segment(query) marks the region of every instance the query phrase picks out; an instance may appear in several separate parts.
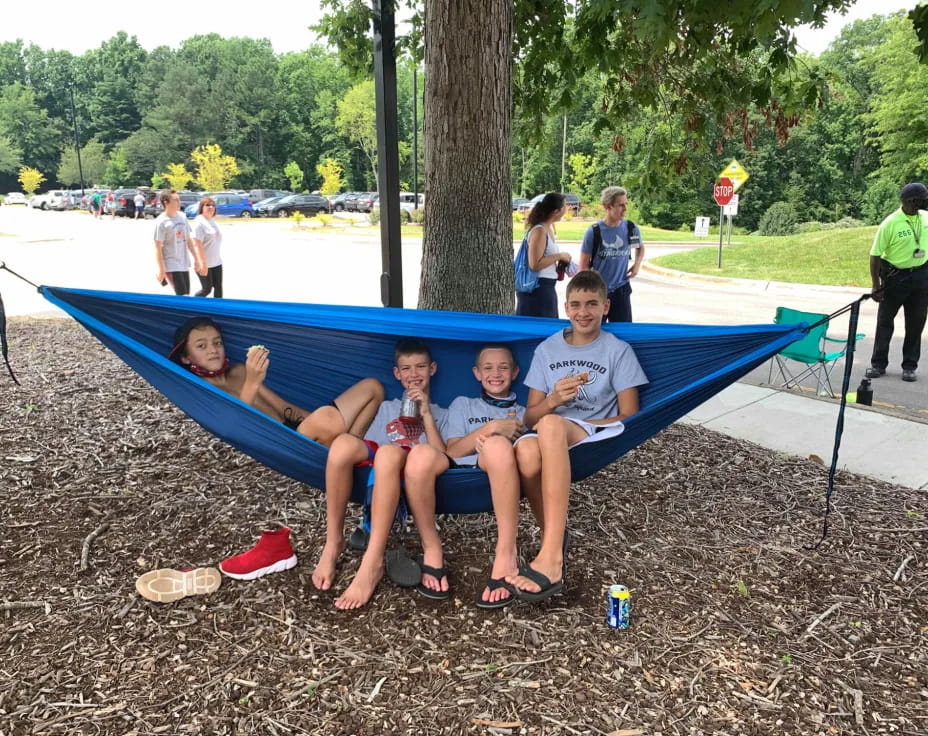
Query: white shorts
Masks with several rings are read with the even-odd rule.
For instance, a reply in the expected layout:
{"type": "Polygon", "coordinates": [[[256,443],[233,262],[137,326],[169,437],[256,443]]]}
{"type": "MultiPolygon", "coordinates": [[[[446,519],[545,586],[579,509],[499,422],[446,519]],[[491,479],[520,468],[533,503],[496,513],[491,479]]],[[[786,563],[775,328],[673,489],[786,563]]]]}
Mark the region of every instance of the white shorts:
{"type": "MultiPolygon", "coordinates": [[[[582,419],[569,417],[562,417],[576,425],[586,432],[587,436],[570,446],[571,447],[590,442],[596,442],[620,435],[624,430],[624,425],[621,420],[617,420],[609,424],[592,424],[582,419]]],[[[528,432],[515,440],[514,444],[516,444],[526,437],[538,437],[537,432],[528,432]]]]}

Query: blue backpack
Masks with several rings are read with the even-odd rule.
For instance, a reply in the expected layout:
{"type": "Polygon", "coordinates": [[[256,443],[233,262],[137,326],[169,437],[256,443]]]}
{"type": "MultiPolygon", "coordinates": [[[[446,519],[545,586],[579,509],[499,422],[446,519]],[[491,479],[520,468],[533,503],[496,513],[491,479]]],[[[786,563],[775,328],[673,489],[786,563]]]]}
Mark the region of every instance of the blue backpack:
{"type": "Polygon", "coordinates": [[[524,293],[530,293],[536,290],[538,286],[538,273],[530,268],[528,264],[528,233],[523,240],[514,262],[515,288],[517,292],[524,293]]]}

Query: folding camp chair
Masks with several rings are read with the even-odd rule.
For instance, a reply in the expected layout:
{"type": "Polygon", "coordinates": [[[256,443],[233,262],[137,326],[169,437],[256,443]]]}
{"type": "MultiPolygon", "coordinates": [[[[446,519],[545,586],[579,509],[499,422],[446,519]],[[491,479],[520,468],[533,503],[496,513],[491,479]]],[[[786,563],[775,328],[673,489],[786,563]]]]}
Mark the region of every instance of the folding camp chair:
{"type": "MultiPolygon", "coordinates": [[[[828,322],[823,322],[810,329],[804,337],[788,346],[773,357],[768,374],[768,383],[772,383],[774,367],[778,369],[783,388],[792,388],[808,377],[814,376],[816,380],[816,394],[836,398],[829,376],[836,361],[844,356],[847,348],[847,340],[827,337],[828,322]],[[801,365],[792,369],[788,361],[799,362],[801,365]],[[828,352],[829,342],[833,348],[840,345],[840,349],[828,352]]],[[[794,324],[804,322],[815,325],[829,315],[799,311],[782,306],[777,308],[774,322],[778,324],[794,324]]],[[[860,341],[865,335],[861,333],[856,336],[860,341]]]]}

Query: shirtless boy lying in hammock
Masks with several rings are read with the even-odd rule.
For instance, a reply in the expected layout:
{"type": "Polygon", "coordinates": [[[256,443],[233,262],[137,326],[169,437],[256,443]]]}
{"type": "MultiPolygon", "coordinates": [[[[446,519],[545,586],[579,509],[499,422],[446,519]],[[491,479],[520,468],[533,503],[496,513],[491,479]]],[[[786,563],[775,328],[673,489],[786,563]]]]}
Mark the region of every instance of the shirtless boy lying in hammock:
{"type": "Polygon", "coordinates": [[[172,361],[184,366],[216,387],[233,395],[256,409],[317,442],[328,447],[339,434],[349,433],[362,438],[384,398],[384,391],[380,382],[372,378],[363,379],[339,395],[327,406],[308,411],[283,399],[264,384],[269,365],[269,351],[264,346],[256,345],[249,348],[245,363],[230,363],[225,351],[221,329],[212,319],[202,316],[189,319],[175,331],[174,346],[168,356],[172,361]]]}

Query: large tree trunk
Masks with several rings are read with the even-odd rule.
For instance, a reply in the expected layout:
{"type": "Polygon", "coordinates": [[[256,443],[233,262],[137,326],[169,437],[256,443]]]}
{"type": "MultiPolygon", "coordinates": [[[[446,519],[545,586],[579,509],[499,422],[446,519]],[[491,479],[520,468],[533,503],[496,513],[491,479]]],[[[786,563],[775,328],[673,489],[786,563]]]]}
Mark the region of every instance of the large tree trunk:
{"type": "Polygon", "coordinates": [[[426,170],[425,220],[419,308],[498,313],[512,313],[514,302],[510,161],[512,0],[426,0],[424,137],[426,170]]]}

